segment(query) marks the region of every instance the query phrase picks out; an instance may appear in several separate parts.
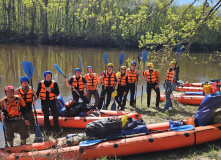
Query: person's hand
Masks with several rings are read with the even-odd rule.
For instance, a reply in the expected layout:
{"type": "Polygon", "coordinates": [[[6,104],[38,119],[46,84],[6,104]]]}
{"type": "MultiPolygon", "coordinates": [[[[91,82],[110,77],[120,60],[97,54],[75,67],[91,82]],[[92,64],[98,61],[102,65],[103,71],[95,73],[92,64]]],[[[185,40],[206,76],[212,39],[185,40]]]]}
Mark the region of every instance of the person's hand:
{"type": "Polygon", "coordinates": [[[126,95],[126,93],[125,91],[123,95],[126,95]]]}
{"type": "Polygon", "coordinates": [[[156,84],[154,88],[157,89],[159,87],[158,83],[157,86],[156,84]]]}
{"type": "Polygon", "coordinates": [[[69,81],[67,77],[65,80],[67,83],[69,81]]]}
{"type": "Polygon", "coordinates": [[[29,123],[29,121],[27,120],[25,120],[25,124],[28,125],[29,123]]]}
{"type": "Polygon", "coordinates": [[[165,89],[165,85],[163,85],[164,90],[165,89]]]}
{"type": "Polygon", "coordinates": [[[87,95],[87,92],[86,92],[82,95],[85,96],[87,95]]]}
{"type": "Polygon", "coordinates": [[[33,89],[31,90],[32,94],[35,94],[35,90],[33,89]]]}
{"type": "Polygon", "coordinates": [[[33,100],[32,105],[35,105],[36,101],[36,99],[35,101],[33,97],[33,100]]]}
{"type": "Polygon", "coordinates": [[[48,87],[46,87],[46,91],[52,91],[52,89],[48,87]]]}

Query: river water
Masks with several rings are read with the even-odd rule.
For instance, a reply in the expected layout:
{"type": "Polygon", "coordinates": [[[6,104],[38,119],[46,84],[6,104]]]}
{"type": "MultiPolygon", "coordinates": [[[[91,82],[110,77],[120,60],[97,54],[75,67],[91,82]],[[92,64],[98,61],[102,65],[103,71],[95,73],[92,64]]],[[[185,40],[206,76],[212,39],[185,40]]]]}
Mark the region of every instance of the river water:
{"type": "MultiPolygon", "coordinates": [[[[95,72],[100,75],[104,69],[104,52],[108,52],[108,62],[112,62],[114,65],[114,71],[117,72],[119,68],[119,55],[121,52],[125,53],[125,60],[123,64],[128,67],[127,58],[136,60],[138,53],[142,52],[139,50],[133,50],[105,48],[78,48],[72,47],[50,46],[44,46],[14,45],[0,45],[0,76],[1,80],[0,87],[0,98],[3,98],[5,95],[3,90],[6,85],[12,85],[16,88],[20,86],[20,77],[25,75],[22,66],[22,62],[27,60],[33,63],[34,70],[33,77],[33,82],[34,88],[37,88],[38,83],[44,78],[43,75],[44,71],[49,70],[53,71],[53,79],[58,82],[59,87],[60,91],[60,95],[62,95],[65,102],[72,98],[70,88],[67,87],[65,80],[61,74],[56,71],[53,64],[58,64],[66,76],[70,79],[73,74],[75,68],[79,67],[79,54],[81,57],[81,65],[83,74],[87,74],[87,66],[89,65],[93,66],[95,72]]],[[[194,82],[198,82],[209,81],[210,79],[221,78],[220,66],[218,62],[210,62],[206,65],[200,62],[207,61],[209,57],[209,53],[191,53],[191,57],[196,57],[198,64],[194,63],[197,62],[188,56],[182,56],[177,64],[180,68],[180,74],[179,78],[184,81],[194,82]]],[[[162,80],[160,86],[161,90],[163,90],[162,84],[163,84],[165,78],[166,72],[169,66],[169,62],[167,62],[165,67],[158,62],[154,62],[155,68],[159,70],[162,80]]],[[[2,144],[4,141],[4,136],[2,130],[2,126],[0,126],[0,143],[2,144]]],[[[139,82],[138,91],[139,96],[141,92],[141,82],[139,82]]],[[[36,104],[37,108],[41,108],[40,101],[39,99],[36,104]]],[[[149,57],[146,62],[150,61],[149,57]]]]}

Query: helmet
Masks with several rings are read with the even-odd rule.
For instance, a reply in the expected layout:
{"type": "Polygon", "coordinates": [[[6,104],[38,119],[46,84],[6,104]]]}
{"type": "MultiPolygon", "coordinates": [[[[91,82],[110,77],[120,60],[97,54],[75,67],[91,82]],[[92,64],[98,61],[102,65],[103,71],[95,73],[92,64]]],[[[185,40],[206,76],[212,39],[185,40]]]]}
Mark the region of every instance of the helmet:
{"type": "Polygon", "coordinates": [[[51,74],[52,77],[52,72],[50,71],[45,71],[44,74],[44,79],[46,76],[46,74],[51,74]]]}
{"type": "Polygon", "coordinates": [[[108,63],[107,67],[112,67],[113,69],[114,65],[112,63],[108,63]]]}
{"type": "Polygon", "coordinates": [[[174,64],[175,65],[176,65],[176,61],[174,60],[170,62],[170,65],[174,64]]]}
{"type": "Polygon", "coordinates": [[[126,66],[121,66],[121,69],[126,69],[126,66]]]}
{"type": "Polygon", "coordinates": [[[88,66],[87,68],[87,72],[89,68],[91,68],[93,72],[93,67],[92,66],[88,66]]]}
{"type": "Polygon", "coordinates": [[[80,68],[76,68],[74,71],[75,74],[77,71],[81,72],[81,69],[80,68]]]}
{"type": "Polygon", "coordinates": [[[135,64],[136,67],[136,63],[137,62],[133,61],[132,60],[131,65],[134,64],[135,64]]]}
{"type": "Polygon", "coordinates": [[[13,90],[14,92],[14,87],[12,86],[6,86],[4,89],[5,93],[7,90],[13,90]]]}
{"type": "Polygon", "coordinates": [[[151,66],[150,67],[154,68],[154,64],[153,63],[149,63],[148,62],[147,67],[151,66]]]}
{"type": "Polygon", "coordinates": [[[26,81],[29,82],[29,78],[26,76],[24,76],[20,78],[20,83],[22,83],[22,81],[26,81]]]}

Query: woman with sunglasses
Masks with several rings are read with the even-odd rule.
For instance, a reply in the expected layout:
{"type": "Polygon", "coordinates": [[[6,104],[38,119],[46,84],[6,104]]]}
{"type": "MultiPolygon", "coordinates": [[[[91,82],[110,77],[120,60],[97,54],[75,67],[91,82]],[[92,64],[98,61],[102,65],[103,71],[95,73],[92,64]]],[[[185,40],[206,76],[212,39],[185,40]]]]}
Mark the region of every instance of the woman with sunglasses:
{"type": "Polygon", "coordinates": [[[116,95],[115,99],[118,104],[118,110],[124,110],[126,103],[126,94],[128,91],[128,76],[126,74],[126,66],[122,66],[121,69],[121,73],[119,77],[118,78],[117,97],[116,95]]]}

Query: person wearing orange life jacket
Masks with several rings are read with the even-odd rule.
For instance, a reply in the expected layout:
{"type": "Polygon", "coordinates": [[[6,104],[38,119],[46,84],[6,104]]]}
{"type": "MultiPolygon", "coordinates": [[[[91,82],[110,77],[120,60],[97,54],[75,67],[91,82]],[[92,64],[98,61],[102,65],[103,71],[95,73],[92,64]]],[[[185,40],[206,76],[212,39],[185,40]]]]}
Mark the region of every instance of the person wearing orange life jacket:
{"type": "Polygon", "coordinates": [[[146,76],[147,86],[147,107],[151,106],[150,105],[151,95],[151,90],[154,89],[154,91],[155,91],[157,95],[156,100],[156,108],[159,108],[160,95],[159,84],[161,80],[160,75],[158,71],[154,69],[154,67],[153,63],[149,63],[147,66],[148,68],[149,69],[145,71],[143,75],[142,73],[142,81],[146,76]]]}
{"type": "Polygon", "coordinates": [[[20,82],[22,86],[15,90],[15,95],[18,95],[23,98],[26,104],[26,110],[23,115],[24,119],[29,121],[31,126],[33,129],[34,131],[36,126],[35,123],[35,121],[33,112],[32,111],[32,104],[34,104],[37,98],[35,91],[29,86],[29,78],[25,76],[23,76],[22,78],[21,76],[20,82]]]}
{"type": "Polygon", "coordinates": [[[22,97],[18,96],[19,95],[14,95],[14,87],[12,86],[6,86],[4,89],[4,91],[6,95],[7,96],[0,100],[0,109],[4,114],[5,118],[4,122],[6,130],[6,140],[11,148],[13,146],[13,142],[14,134],[16,131],[20,134],[21,139],[21,143],[22,145],[26,144],[26,140],[29,136],[24,119],[23,120],[22,113],[26,110],[26,106],[25,102],[22,97]]]}
{"type": "Polygon", "coordinates": [[[118,79],[117,96],[116,95],[115,99],[118,104],[118,110],[124,110],[126,103],[126,94],[128,91],[128,76],[126,74],[126,68],[127,67],[123,66],[121,68],[121,73],[119,77],[116,79],[118,79]]]}
{"type": "Polygon", "coordinates": [[[136,103],[134,95],[135,95],[135,83],[137,80],[140,74],[140,71],[135,69],[136,65],[136,62],[132,61],[134,62],[131,62],[131,67],[128,69],[127,69],[126,73],[128,77],[128,90],[127,95],[130,90],[130,106],[135,107],[136,107],[136,103]]]}
{"type": "Polygon", "coordinates": [[[77,102],[79,101],[79,98],[81,98],[83,102],[89,104],[89,102],[86,97],[87,93],[84,93],[84,87],[86,86],[87,82],[84,77],[81,76],[81,70],[80,68],[76,68],[74,71],[74,73],[75,75],[70,78],[70,79],[69,81],[67,77],[66,80],[66,84],[69,88],[71,86],[72,93],[73,99],[74,100],[77,102]]]}
{"type": "Polygon", "coordinates": [[[113,66],[115,66],[111,63],[108,63],[107,67],[108,67],[107,71],[103,71],[102,75],[101,75],[100,79],[102,82],[102,90],[100,96],[98,107],[99,111],[102,107],[102,105],[105,99],[105,95],[107,94],[106,102],[106,106],[107,110],[110,103],[111,99],[111,95],[114,90],[114,88],[116,81],[116,76],[114,71],[113,70],[113,66]]]}
{"type": "Polygon", "coordinates": [[[52,81],[52,72],[50,71],[45,71],[44,73],[44,77],[45,79],[41,81],[38,85],[38,88],[36,94],[41,100],[42,110],[44,114],[44,122],[45,132],[47,136],[50,132],[49,113],[49,107],[53,117],[53,125],[54,135],[62,133],[59,131],[61,131],[58,126],[58,108],[56,104],[56,99],[59,94],[59,90],[58,85],[53,79],[52,81]]]}
{"type": "Polygon", "coordinates": [[[176,73],[176,61],[171,61],[170,64],[171,68],[167,70],[167,72],[164,86],[166,95],[166,102],[165,106],[164,111],[169,110],[170,110],[174,107],[172,107],[172,102],[170,96],[175,89],[176,87],[176,80],[177,82],[176,76],[177,78],[176,73]]]}
{"type": "Polygon", "coordinates": [[[96,108],[98,107],[99,99],[99,94],[97,89],[97,85],[99,82],[99,77],[97,73],[93,73],[93,68],[92,66],[88,66],[87,68],[88,74],[87,73],[84,77],[87,82],[86,89],[87,94],[86,97],[90,103],[91,99],[91,95],[93,94],[95,99],[95,103],[94,107],[96,108]]]}

